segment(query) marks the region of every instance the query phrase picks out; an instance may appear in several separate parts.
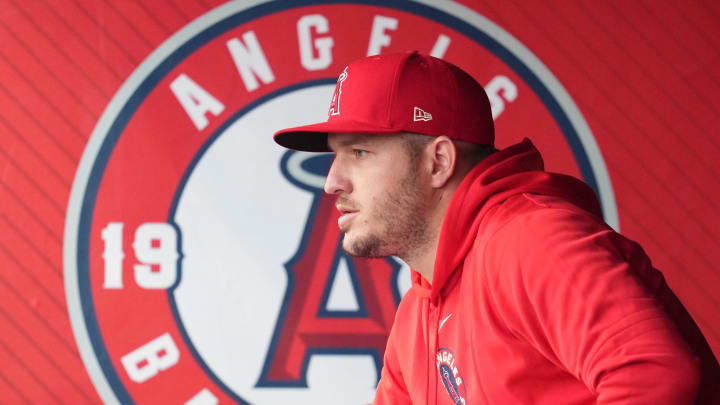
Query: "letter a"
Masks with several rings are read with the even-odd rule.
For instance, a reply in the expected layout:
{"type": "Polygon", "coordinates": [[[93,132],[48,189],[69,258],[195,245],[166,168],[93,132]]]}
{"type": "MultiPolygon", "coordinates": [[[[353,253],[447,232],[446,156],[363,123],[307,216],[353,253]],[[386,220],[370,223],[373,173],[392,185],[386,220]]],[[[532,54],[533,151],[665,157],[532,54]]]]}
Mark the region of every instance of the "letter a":
{"type": "Polygon", "coordinates": [[[198,130],[203,130],[209,123],[206,117],[207,112],[211,112],[215,116],[219,115],[226,107],[195,82],[183,73],[170,84],[171,89],[182,106],[198,130]]]}
{"type": "Polygon", "coordinates": [[[385,348],[394,317],[396,303],[391,290],[391,281],[395,276],[396,267],[384,260],[373,261],[351,258],[357,280],[356,291],[358,300],[363,302],[363,311],[327,311],[328,282],[334,269],[340,262],[338,255],[342,255],[340,230],[337,226],[338,211],[334,209],[335,199],[329,195],[317,193],[314,204],[315,208],[306,226],[307,240],[301,243],[301,251],[285,266],[291,280],[258,383],[256,387],[307,387],[307,367],[313,355],[321,353],[368,355],[374,359],[379,377],[385,348]]]}

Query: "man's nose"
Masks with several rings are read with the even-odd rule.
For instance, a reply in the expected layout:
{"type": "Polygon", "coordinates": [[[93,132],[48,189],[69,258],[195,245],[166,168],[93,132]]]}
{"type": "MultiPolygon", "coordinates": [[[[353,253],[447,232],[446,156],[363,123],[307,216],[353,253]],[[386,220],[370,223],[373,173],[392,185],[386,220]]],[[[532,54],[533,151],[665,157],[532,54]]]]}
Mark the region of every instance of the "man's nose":
{"type": "Polygon", "coordinates": [[[329,194],[349,193],[352,191],[350,183],[342,167],[337,158],[335,158],[331,164],[324,186],[324,191],[329,194]]]}

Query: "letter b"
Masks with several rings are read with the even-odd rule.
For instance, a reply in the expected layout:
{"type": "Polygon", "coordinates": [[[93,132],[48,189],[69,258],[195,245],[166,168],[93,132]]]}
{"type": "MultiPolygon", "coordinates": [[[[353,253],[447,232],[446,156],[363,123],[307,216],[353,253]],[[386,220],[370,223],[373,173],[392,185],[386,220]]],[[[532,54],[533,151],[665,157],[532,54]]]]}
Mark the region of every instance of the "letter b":
{"type": "Polygon", "coordinates": [[[168,369],[177,363],[179,359],[179,352],[169,333],[166,333],[138,348],[122,357],[121,361],[128,375],[132,381],[139,383],[144,382],[156,375],[160,371],[168,369]]]}

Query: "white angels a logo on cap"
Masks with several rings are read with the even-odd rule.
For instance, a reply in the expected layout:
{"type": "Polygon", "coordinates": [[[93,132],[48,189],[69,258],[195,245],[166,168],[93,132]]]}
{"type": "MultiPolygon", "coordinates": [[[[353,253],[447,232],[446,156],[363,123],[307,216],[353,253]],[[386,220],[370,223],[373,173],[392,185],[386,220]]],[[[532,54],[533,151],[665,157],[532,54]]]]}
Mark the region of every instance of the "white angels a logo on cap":
{"type": "Polygon", "coordinates": [[[428,121],[432,120],[432,115],[429,113],[416,106],[415,108],[414,106],[414,116],[413,121],[417,122],[418,121],[428,121]]]}
{"type": "Polygon", "coordinates": [[[342,84],[346,79],[348,75],[347,70],[347,66],[345,68],[338,78],[336,87],[332,97],[328,113],[328,116],[336,115],[340,115],[340,98],[342,91],[342,84]]]}

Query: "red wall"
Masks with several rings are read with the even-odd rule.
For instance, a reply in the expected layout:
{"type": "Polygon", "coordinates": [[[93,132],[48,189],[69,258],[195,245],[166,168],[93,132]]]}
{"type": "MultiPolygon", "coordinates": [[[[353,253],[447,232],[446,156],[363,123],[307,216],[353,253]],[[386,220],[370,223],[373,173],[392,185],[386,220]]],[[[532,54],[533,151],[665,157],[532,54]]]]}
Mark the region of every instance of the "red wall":
{"type": "MultiPolygon", "coordinates": [[[[622,233],[640,242],[701,327],[716,354],[720,352],[720,274],[716,264],[720,258],[720,128],[720,3],[711,0],[675,1],[468,1],[463,2],[514,36],[537,56],[563,85],[587,121],[605,161],[611,179],[622,233]]],[[[33,1],[5,0],[0,4],[0,209],[0,403],[100,403],[81,359],[69,321],[63,277],[63,244],[66,209],[76,169],[93,129],[115,92],[148,55],[176,31],[222,2],[211,0],[108,0],[33,1]]]]}

